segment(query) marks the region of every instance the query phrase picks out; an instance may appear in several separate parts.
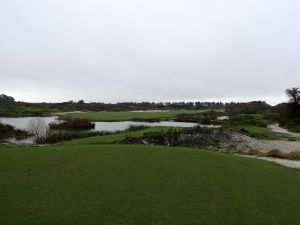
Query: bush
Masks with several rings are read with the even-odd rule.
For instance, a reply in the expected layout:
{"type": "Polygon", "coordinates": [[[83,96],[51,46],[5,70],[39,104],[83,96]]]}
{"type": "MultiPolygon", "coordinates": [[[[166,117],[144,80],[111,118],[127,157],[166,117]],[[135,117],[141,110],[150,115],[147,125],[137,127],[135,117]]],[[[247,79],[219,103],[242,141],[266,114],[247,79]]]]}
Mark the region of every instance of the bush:
{"type": "Polygon", "coordinates": [[[262,127],[267,127],[267,125],[266,121],[265,121],[260,118],[262,117],[258,115],[246,114],[240,114],[231,116],[230,117],[229,121],[231,125],[236,125],[245,124],[257,126],[262,127]]]}
{"type": "Polygon", "coordinates": [[[58,130],[60,129],[65,130],[87,130],[94,129],[95,127],[95,123],[90,122],[89,120],[83,119],[81,120],[70,120],[59,123],[50,123],[49,126],[51,129],[58,130]]]}
{"type": "Polygon", "coordinates": [[[239,131],[246,134],[249,134],[249,131],[244,128],[240,128],[239,131]]]}
{"type": "Polygon", "coordinates": [[[295,137],[288,137],[288,140],[291,141],[297,141],[297,138],[295,137]]]}
{"type": "Polygon", "coordinates": [[[256,124],[257,126],[266,128],[267,127],[267,123],[265,121],[259,120],[255,122],[257,123],[256,124]]]}
{"type": "Polygon", "coordinates": [[[14,127],[10,125],[6,124],[4,124],[0,123],[0,134],[4,132],[10,131],[14,131],[14,127]]]}
{"type": "Polygon", "coordinates": [[[263,154],[262,153],[260,150],[255,149],[251,149],[246,153],[249,155],[259,156],[263,154]]]}
{"type": "Polygon", "coordinates": [[[290,152],[288,155],[288,159],[295,160],[300,160],[300,151],[293,151],[295,152],[290,152]]]}
{"type": "Polygon", "coordinates": [[[251,135],[250,136],[254,138],[260,139],[264,139],[268,138],[268,134],[267,133],[259,132],[253,133],[255,132],[251,133],[251,135]]]}
{"type": "Polygon", "coordinates": [[[148,126],[142,125],[131,125],[124,131],[134,131],[143,130],[151,127],[148,126]]]}
{"type": "Polygon", "coordinates": [[[267,157],[271,157],[284,159],[288,158],[288,156],[279,150],[278,149],[274,149],[270,151],[266,154],[267,157]]]}
{"type": "Polygon", "coordinates": [[[164,119],[158,118],[133,118],[132,121],[137,122],[147,122],[152,123],[159,122],[164,119]]]}
{"type": "MultiPolygon", "coordinates": [[[[296,151],[286,154],[281,151],[277,149],[274,149],[270,151],[265,154],[264,154],[260,151],[256,149],[250,149],[247,153],[248,155],[259,156],[264,156],[276,158],[285,159],[296,160],[300,160],[300,151],[296,151]]],[[[236,153],[238,154],[242,154],[244,152],[240,151],[236,153]]]]}
{"type": "Polygon", "coordinates": [[[112,134],[112,132],[103,131],[101,132],[91,132],[67,131],[56,131],[58,132],[53,132],[45,137],[45,139],[36,143],[44,143],[51,144],[59,142],[64,141],[81,138],[83,138],[95,136],[100,136],[112,134]]]}
{"type": "Polygon", "coordinates": [[[23,139],[28,137],[29,135],[26,131],[18,129],[14,129],[16,128],[10,125],[6,124],[4,124],[0,123],[0,139],[2,139],[14,137],[17,139],[23,139]]]}

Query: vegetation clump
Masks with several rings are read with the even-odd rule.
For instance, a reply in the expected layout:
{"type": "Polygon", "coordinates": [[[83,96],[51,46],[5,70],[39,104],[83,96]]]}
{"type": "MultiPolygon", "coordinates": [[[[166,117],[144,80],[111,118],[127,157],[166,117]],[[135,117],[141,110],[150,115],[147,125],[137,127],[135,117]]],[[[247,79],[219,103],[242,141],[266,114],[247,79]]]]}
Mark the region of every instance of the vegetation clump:
{"type": "Polygon", "coordinates": [[[218,130],[200,127],[194,127],[196,128],[185,129],[181,130],[171,129],[166,132],[152,132],[146,133],[141,137],[127,137],[121,141],[117,141],[117,143],[128,144],[144,144],[151,145],[149,144],[172,146],[182,146],[195,148],[199,148],[211,150],[219,150],[230,149],[234,148],[233,144],[234,144],[233,136],[227,132],[223,132],[218,130]]]}
{"type": "Polygon", "coordinates": [[[270,151],[265,154],[268,157],[278,158],[283,159],[296,160],[300,160],[300,151],[294,151],[289,153],[285,153],[277,149],[274,149],[270,151]]]}
{"type": "Polygon", "coordinates": [[[28,137],[29,135],[26,131],[18,129],[15,129],[15,127],[11,126],[12,125],[0,123],[0,140],[7,139],[7,138],[24,139],[28,137]]]}
{"type": "Polygon", "coordinates": [[[300,160],[300,151],[294,151],[287,153],[282,152],[282,151],[277,149],[273,149],[267,152],[268,153],[263,153],[263,152],[257,149],[251,149],[246,152],[242,151],[238,151],[235,153],[240,154],[244,154],[253,156],[264,157],[269,157],[283,159],[296,160],[300,160]]]}
{"type": "Polygon", "coordinates": [[[190,114],[184,113],[176,115],[172,120],[178,122],[186,122],[199,123],[205,125],[218,125],[222,124],[222,121],[218,120],[219,115],[220,116],[224,116],[224,112],[219,110],[207,110],[209,111],[198,112],[200,113],[190,114]]]}
{"type": "Polygon", "coordinates": [[[225,107],[225,111],[230,114],[236,114],[240,113],[249,114],[255,114],[260,112],[264,112],[271,109],[272,107],[265,102],[263,101],[252,101],[254,102],[244,103],[231,103],[226,105],[225,107]]]}
{"type": "Polygon", "coordinates": [[[69,131],[51,131],[40,143],[48,144],[52,144],[64,141],[68,141],[74,139],[86,138],[91,137],[109,135],[113,133],[111,132],[106,131],[96,132],[87,132],[69,131]]]}
{"type": "Polygon", "coordinates": [[[128,131],[135,131],[144,130],[150,128],[149,126],[141,125],[130,125],[125,131],[125,132],[128,131]]]}
{"type": "Polygon", "coordinates": [[[262,156],[263,154],[260,150],[256,149],[251,149],[246,153],[249,155],[258,156],[262,156]]]}
{"type": "Polygon", "coordinates": [[[49,125],[50,129],[59,130],[87,130],[94,129],[95,127],[95,123],[90,122],[89,120],[83,119],[77,119],[73,120],[69,120],[58,123],[50,123],[49,125]]]}
{"type": "Polygon", "coordinates": [[[299,151],[294,151],[289,153],[288,158],[292,160],[300,160],[300,148],[299,151]]]}
{"type": "Polygon", "coordinates": [[[281,151],[277,149],[273,149],[273,150],[268,151],[266,155],[267,157],[271,157],[284,159],[288,158],[287,155],[288,154],[285,154],[281,151]]]}
{"type": "Polygon", "coordinates": [[[167,118],[132,118],[131,120],[135,122],[147,122],[151,123],[160,122],[164,120],[167,120],[167,118]]]}

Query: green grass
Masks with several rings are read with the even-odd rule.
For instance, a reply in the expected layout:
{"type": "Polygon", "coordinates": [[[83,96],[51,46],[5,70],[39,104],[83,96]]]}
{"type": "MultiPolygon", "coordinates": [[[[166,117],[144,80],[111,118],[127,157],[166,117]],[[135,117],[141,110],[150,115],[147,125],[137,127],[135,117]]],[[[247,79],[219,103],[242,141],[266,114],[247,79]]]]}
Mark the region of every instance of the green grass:
{"type": "Polygon", "coordinates": [[[133,119],[153,119],[166,118],[170,118],[175,116],[179,114],[194,114],[199,113],[204,111],[206,110],[170,110],[172,111],[152,112],[98,112],[76,113],[70,113],[66,115],[62,115],[61,118],[78,119],[88,119],[92,121],[129,121],[133,119]]]}
{"type": "Polygon", "coordinates": [[[266,133],[271,131],[271,129],[266,127],[255,126],[255,125],[242,124],[242,125],[237,126],[241,129],[244,129],[251,133],[266,133]]]}
{"type": "Polygon", "coordinates": [[[76,146],[20,147],[0,146],[0,223],[7,225],[50,225],[57,224],[61,225],[70,224],[82,225],[91,224],[95,225],[100,224],[156,225],[163,224],[181,225],[185,224],[192,225],[255,225],[268,224],[273,225],[300,224],[300,171],[282,167],[269,162],[213,152],[200,151],[183,148],[172,148],[155,146],[107,145],[83,145],[76,146]]]}
{"type": "Polygon", "coordinates": [[[40,106],[25,106],[7,105],[3,106],[5,107],[0,107],[0,116],[8,117],[12,117],[31,116],[42,116],[51,115],[51,113],[57,112],[61,111],[61,110],[47,106],[42,107],[40,106]]]}
{"type": "Polygon", "coordinates": [[[142,130],[132,131],[125,131],[120,133],[108,135],[100,136],[89,137],[85,138],[75,139],[68,141],[62,142],[62,144],[73,145],[89,144],[104,143],[111,143],[115,141],[120,141],[126,138],[127,137],[140,137],[144,135],[145,133],[150,132],[165,132],[171,129],[174,130],[181,130],[185,128],[180,128],[160,127],[150,127],[152,128],[147,128],[142,130]]]}

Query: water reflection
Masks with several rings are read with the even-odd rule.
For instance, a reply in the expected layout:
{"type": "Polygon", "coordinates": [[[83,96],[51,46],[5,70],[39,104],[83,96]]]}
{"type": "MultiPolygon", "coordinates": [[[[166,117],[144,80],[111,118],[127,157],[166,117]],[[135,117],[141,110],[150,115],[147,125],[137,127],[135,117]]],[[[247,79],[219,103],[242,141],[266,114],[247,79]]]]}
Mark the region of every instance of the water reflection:
{"type": "MultiPolygon", "coordinates": [[[[141,125],[155,127],[159,126],[174,127],[192,127],[198,124],[194,123],[176,122],[169,121],[155,122],[154,123],[144,122],[123,121],[121,122],[94,122],[95,124],[95,131],[118,131],[127,129],[130,125],[141,125]]],[[[46,124],[48,124],[52,122],[56,122],[58,121],[56,117],[24,117],[10,118],[6,118],[2,117],[4,118],[0,118],[0,122],[11,125],[18,129],[26,130],[29,123],[34,119],[40,119],[44,120],[46,124]]]]}

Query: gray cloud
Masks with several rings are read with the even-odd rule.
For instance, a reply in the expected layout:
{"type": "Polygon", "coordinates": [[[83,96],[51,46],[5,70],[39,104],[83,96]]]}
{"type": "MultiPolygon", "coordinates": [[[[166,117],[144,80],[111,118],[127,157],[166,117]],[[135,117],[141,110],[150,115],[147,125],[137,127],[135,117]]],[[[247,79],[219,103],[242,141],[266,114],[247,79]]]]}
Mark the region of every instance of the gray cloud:
{"type": "Polygon", "coordinates": [[[0,8],[0,92],[13,95],[19,100],[34,101],[63,101],[72,99],[77,100],[113,102],[120,101],[147,101],[205,100],[244,101],[261,99],[273,104],[285,100],[284,89],[293,86],[299,86],[300,82],[300,16],[299,12],[300,2],[295,0],[249,0],[241,1],[237,0],[187,1],[154,0],[150,1],[92,0],[1,0],[0,8]]]}

